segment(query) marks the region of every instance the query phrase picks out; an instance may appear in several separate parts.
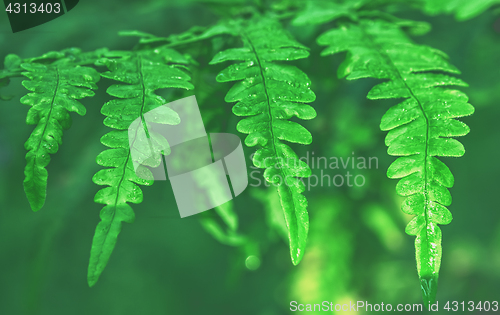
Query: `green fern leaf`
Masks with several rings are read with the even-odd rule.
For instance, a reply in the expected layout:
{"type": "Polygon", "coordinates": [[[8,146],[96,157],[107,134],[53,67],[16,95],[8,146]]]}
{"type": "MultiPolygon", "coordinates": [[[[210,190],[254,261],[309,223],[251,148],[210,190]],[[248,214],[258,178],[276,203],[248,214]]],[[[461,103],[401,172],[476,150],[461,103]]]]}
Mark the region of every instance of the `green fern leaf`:
{"type": "Polygon", "coordinates": [[[226,218],[233,217],[237,220],[236,212],[234,212],[232,203],[229,202],[222,205],[220,205],[214,209],[218,216],[224,223],[224,225],[220,223],[216,216],[210,211],[206,211],[199,214],[199,221],[202,226],[214,239],[223,244],[231,246],[243,246],[247,241],[246,237],[238,233],[237,229],[232,222],[228,222],[226,218]]]}
{"type": "Polygon", "coordinates": [[[154,35],[140,31],[134,30],[122,31],[118,32],[120,36],[128,36],[139,37],[139,44],[147,44],[167,42],[169,47],[174,46],[191,43],[207,39],[218,35],[227,34],[232,34],[233,30],[231,27],[231,21],[222,20],[214,25],[208,27],[194,26],[180,34],[173,34],[168,37],[158,37],[154,35]]]}
{"type": "Polygon", "coordinates": [[[322,24],[333,21],[342,17],[354,17],[355,9],[364,4],[360,1],[354,1],[356,2],[349,1],[343,2],[315,0],[307,0],[309,1],[304,1],[305,5],[303,10],[298,13],[293,20],[292,23],[297,26],[301,25],[322,24]]]}
{"type": "Polygon", "coordinates": [[[315,95],[310,89],[310,81],[306,74],[294,66],[279,63],[274,61],[294,60],[304,58],[309,55],[307,48],[296,41],[285,31],[277,21],[267,18],[257,18],[244,23],[238,31],[243,42],[243,47],[230,49],[217,53],[210,63],[215,64],[230,60],[242,62],[231,65],[217,75],[217,82],[239,81],[230,89],[225,98],[226,102],[237,102],[233,108],[233,113],[238,116],[250,116],[237,123],[237,131],[248,134],[244,143],[250,147],[260,145],[253,158],[254,165],[265,169],[264,176],[267,181],[277,186],[288,229],[290,245],[291,258],[294,265],[299,263],[304,253],[309,224],[307,210],[307,199],[303,196],[304,184],[296,177],[307,177],[312,174],[308,165],[299,159],[290,147],[282,141],[303,144],[310,144],[312,140],[311,134],[300,124],[287,120],[294,116],[303,119],[313,119],[317,114],[311,106],[302,103],[315,101],[315,95]]]}
{"type": "MultiPolygon", "coordinates": [[[[10,83],[10,78],[16,76],[21,76],[22,70],[20,67],[22,60],[20,57],[14,54],[8,54],[4,60],[4,69],[0,70],[0,88],[6,86],[10,83]]],[[[0,100],[4,100],[6,101],[10,100],[15,96],[11,95],[0,95],[0,100]]]]}
{"type": "Polygon", "coordinates": [[[462,81],[452,76],[434,71],[455,74],[460,72],[448,62],[447,57],[443,52],[426,46],[413,44],[399,28],[393,24],[379,20],[362,20],[357,25],[351,24],[329,31],[318,38],[319,44],[330,46],[323,51],[324,55],[348,50],[348,56],[339,69],[339,76],[354,79],[370,77],[390,80],[374,86],[369,93],[367,98],[374,99],[405,98],[403,102],[389,109],[382,119],[380,129],[389,131],[385,141],[390,155],[401,156],[389,168],[387,174],[389,178],[401,178],[397,185],[396,190],[399,195],[408,197],[402,205],[402,211],[415,216],[407,225],[406,232],[411,235],[416,235],[415,245],[417,267],[425,304],[433,303],[436,297],[437,283],[442,254],[441,243],[441,231],[437,224],[447,224],[451,222],[452,216],[447,208],[451,203],[451,196],[447,188],[452,188],[454,181],[452,173],[437,157],[458,157],[463,155],[465,151],[461,143],[451,137],[463,136],[469,132],[469,128],[463,123],[453,118],[471,115],[474,111],[465,94],[457,90],[447,89],[442,86],[468,86],[462,81]]]}
{"type": "Polygon", "coordinates": [[[475,17],[487,10],[494,5],[500,4],[500,0],[476,0],[472,1],[468,0],[422,0],[423,2],[424,11],[429,14],[435,15],[440,14],[454,14],[457,20],[464,21],[475,17]]]}
{"type": "Polygon", "coordinates": [[[4,71],[13,71],[18,68],[19,68],[22,62],[22,59],[18,56],[14,54],[9,54],[5,57],[4,62],[4,71]]]}
{"type": "Polygon", "coordinates": [[[288,238],[288,231],[283,214],[283,212],[281,208],[279,194],[274,190],[267,190],[255,189],[250,192],[253,197],[262,203],[265,214],[267,226],[270,227],[269,234],[271,239],[275,233],[286,242],[288,238]]]}
{"type": "MultiPolygon", "coordinates": [[[[153,181],[151,172],[145,167],[141,166],[135,170],[129,147],[128,129],[131,123],[140,116],[150,140],[156,140],[165,156],[169,153],[169,146],[165,139],[160,136],[148,132],[149,125],[143,116],[147,112],[167,103],[165,99],[155,94],[155,90],[162,88],[171,88],[194,89],[190,82],[190,76],[181,68],[188,62],[184,57],[174,50],[166,48],[158,48],[153,51],[129,52],[114,53],[119,59],[100,59],[99,64],[108,66],[109,71],[102,74],[103,77],[122,82],[108,87],[107,93],[117,98],[105,103],[101,111],[105,116],[104,125],[116,129],[108,133],[101,138],[101,143],[110,148],[97,156],[97,164],[110,168],[101,170],[94,175],[93,180],[96,184],[110,186],[99,190],[95,196],[95,202],[105,204],[100,214],[101,221],[97,226],[93,240],[90,257],[88,272],[88,286],[94,286],[103,271],[115,246],[118,235],[121,230],[121,222],[133,223],[135,215],[128,202],[135,203],[141,203],[143,198],[142,190],[136,185],[152,185],[153,181]]],[[[155,123],[175,125],[180,122],[179,116],[172,110],[155,119],[155,123]]],[[[155,161],[150,161],[150,166],[159,166],[161,156],[157,155],[155,161]]],[[[132,143],[141,141],[137,136],[132,143]]]]}
{"type": "Polygon", "coordinates": [[[37,125],[25,144],[26,151],[27,149],[24,186],[25,192],[33,211],[38,211],[45,203],[48,172],[45,168],[50,162],[50,154],[56,153],[62,142],[62,131],[71,127],[71,118],[68,112],[75,112],[83,116],[86,112],[85,106],[75,100],[95,95],[92,90],[97,88],[96,83],[99,79],[99,74],[92,68],[76,66],[71,64],[62,64],[49,66],[33,63],[23,63],[21,67],[28,71],[21,73],[30,79],[22,82],[23,86],[32,92],[21,98],[21,103],[32,106],[28,112],[26,121],[28,125],[37,125]]]}

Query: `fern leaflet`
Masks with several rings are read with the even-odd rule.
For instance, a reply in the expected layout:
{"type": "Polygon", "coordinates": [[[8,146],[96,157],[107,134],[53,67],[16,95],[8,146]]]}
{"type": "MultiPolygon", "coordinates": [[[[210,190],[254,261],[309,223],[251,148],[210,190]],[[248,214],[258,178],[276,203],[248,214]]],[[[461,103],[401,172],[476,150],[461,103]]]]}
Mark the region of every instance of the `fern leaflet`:
{"type": "Polygon", "coordinates": [[[288,231],[292,264],[297,265],[303,257],[309,225],[307,210],[307,199],[303,196],[304,184],[296,177],[307,177],[312,174],[308,165],[299,159],[295,153],[284,141],[302,144],[311,144],[312,135],[300,124],[287,120],[294,116],[303,119],[313,119],[317,114],[311,106],[302,103],[315,101],[315,95],[310,89],[310,81],[306,74],[294,66],[283,64],[275,61],[293,60],[305,58],[309,55],[307,48],[296,41],[274,19],[258,17],[241,23],[238,32],[243,42],[243,47],[227,49],[216,54],[210,63],[215,64],[230,60],[242,62],[231,65],[217,75],[217,82],[240,81],[233,85],[225,97],[226,102],[237,102],[233,108],[233,113],[238,116],[250,116],[237,123],[237,130],[248,135],[245,140],[245,144],[250,147],[261,145],[253,157],[254,166],[265,168],[264,176],[267,181],[277,186],[288,231]]]}
{"type": "Polygon", "coordinates": [[[139,37],[139,44],[145,45],[150,44],[163,43],[166,47],[170,47],[179,45],[183,45],[204,40],[219,35],[232,33],[231,25],[231,21],[222,20],[217,23],[209,27],[195,26],[192,27],[188,30],[180,34],[173,34],[168,37],[159,37],[151,34],[136,30],[120,31],[119,36],[132,36],[139,37]],[[165,45],[165,41],[169,44],[165,45]]]}
{"type": "Polygon", "coordinates": [[[402,212],[416,216],[407,224],[406,231],[409,235],[416,235],[415,245],[417,267],[425,304],[434,303],[436,296],[437,284],[442,252],[441,245],[441,231],[437,224],[447,224],[451,222],[452,216],[447,208],[451,203],[451,196],[447,188],[451,188],[454,183],[454,178],[448,167],[435,157],[458,157],[463,155],[465,151],[463,145],[452,137],[467,135],[469,127],[454,118],[470,115],[474,112],[473,106],[467,103],[468,99],[464,93],[440,86],[468,86],[463,81],[443,73],[458,74],[458,70],[448,62],[447,57],[443,52],[426,46],[413,44],[398,26],[382,20],[360,20],[358,24],[349,24],[329,31],[318,38],[318,44],[328,46],[321,55],[331,54],[348,50],[348,56],[339,69],[339,77],[347,76],[348,80],[370,77],[389,80],[373,87],[367,97],[371,99],[405,98],[404,101],[389,109],[382,119],[380,128],[388,133],[385,141],[390,155],[400,156],[389,168],[387,173],[389,178],[401,178],[397,185],[396,190],[399,195],[408,197],[402,205],[402,212]]]}
{"type": "MultiPolygon", "coordinates": [[[[108,133],[101,138],[101,143],[110,148],[99,154],[97,158],[97,164],[109,168],[98,171],[93,178],[94,184],[111,186],[99,190],[95,196],[95,202],[105,204],[100,214],[101,222],[97,225],[92,245],[88,271],[88,286],[94,286],[103,271],[115,246],[118,235],[121,230],[121,222],[133,223],[135,217],[134,213],[128,202],[141,203],[143,198],[142,190],[136,185],[153,185],[152,174],[145,166],[140,166],[135,170],[129,147],[128,129],[130,125],[136,118],[141,117],[142,122],[149,140],[153,140],[162,146],[162,153],[166,155],[169,151],[168,143],[159,135],[148,133],[149,123],[144,119],[144,114],[168,102],[153,92],[161,88],[172,88],[193,89],[189,75],[182,69],[187,62],[184,57],[174,50],[162,47],[153,50],[136,52],[116,52],[109,56],[120,58],[99,60],[98,64],[107,66],[110,71],[100,74],[104,77],[121,82],[108,88],[107,93],[117,98],[105,103],[100,112],[105,115],[104,125],[116,129],[108,133]]],[[[172,110],[156,117],[155,123],[174,125],[180,123],[179,116],[172,110]]],[[[157,154],[155,161],[149,161],[149,166],[159,166],[161,156],[157,154]]],[[[132,142],[132,146],[137,140],[138,134],[132,142]]]]}
{"type": "Polygon", "coordinates": [[[454,14],[457,20],[464,21],[475,17],[487,10],[492,6],[500,4],[500,0],[476,0],[472,1],[466,0],[421,0],[424,10],[426,13],[434,15],[446,13],[447,14],[454,14]]]}
{"type": "MultiPolygon", "coordinates": [[[[10,77],[21,76],[21,72],[20,65],[22,61],[20,57],[14,54],[8,54],[4,60],[4,69],[0,70],[0,88],[8,85],[10,81],[10,77]]],[[[15,95],[0,95],[0,101],[6,101],[11,100],[15,95]]]]}
{"type": "Polygon", "coordinates": [[[37,211],[43,206],[46,196],[47,180],[48,174],[45,168],[50,162],[50,154],[56,153],[62,142],[62,131],[71,127],[71,118],[68,112],[75,112],[83,116],[86,112],[86,108],[76,100],[94,95],[93,89],[97,89],[96,83],[99,79],[99,74],[92,68],[76,66],[70,63],[62,63],[49,66],[35,63],[24,63],[20,66],[26,71],[21,73],[32,80],[24,80],[22,83],[25,88],[33,92],[28,94],[21,98],[21,103],[32,106],[28,112],[26,121],[27,125],[37,125],[26,142],[25,147],[27,151],[26,160],[24,187],[25,192],[33,211],[37,211]]]}

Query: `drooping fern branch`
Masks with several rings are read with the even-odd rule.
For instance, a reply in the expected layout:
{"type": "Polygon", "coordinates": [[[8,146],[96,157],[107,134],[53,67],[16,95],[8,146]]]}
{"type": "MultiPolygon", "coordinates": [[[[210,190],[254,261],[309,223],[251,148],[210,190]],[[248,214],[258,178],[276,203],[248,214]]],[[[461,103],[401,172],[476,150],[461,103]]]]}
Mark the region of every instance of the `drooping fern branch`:
{"type": "MultiPolygon", "coordinates": [[[[157,49],[134,52],[127,51],[112,55],[120,59],[106,59],[98,61],[98,65],[106,65],[110,71],[100,74],[104,77],[121,82],[108,88],[107,93],[117,98],[105,103],[100,112],[107,116],[103,123],[114,130],[101,137],[101,143],[110,148],[97,156],[97,163],[102,166],[111,168],[101,170],[94,175],[93,180],[96,184],[109,186],[98,191],[95,197],[95,202],[105,204],[100,214],[101,222],[97,225],[92,245],[88,271],[88,286],[94,286],[103,271],[115,246],[122,222],[132,223],[135,217],[134,213],[128,202],[135,203],[141,203],[143,198],[142,190],[136,185],[152,185],[153,181],[151,172],[143,166],[135,169],[129,146],[128,129],[131,123],[140,116],[146,134],[153,139],[153,134],[148,134],[149,123],[144,119],[144,114],[168,102],[154,93],[157,89],[170,88],[193,89],[189,76],[184,69],[187,60],[175,50],[163,47],[157,49]]],[[[179,123],[179,116],[171,110],[157,117],[155,123],[175,125],[179,123]]],[[[163,145],[162,152],[166,156],[169,152],[168,142],[157,137],[153,140],[158,140],[163,145]]],[[[157,155],[155,161],[149,161],[151,166],[159,166],[161,156],[157,155]]],[[[138,137],[137,133],[135,138],[131,140],[133,146],[138,137]]]]}
{"type": "Polygon", "coordinates": [[[140,31],[134,30],[123,31],[119,32],[119,36],[128,36],[139,37],[139,41],[136,47],[158,44],[160,44],[165,47],[172,47],[180,45],[184,45],[205,40],[221,34],[230,34],[233,32],[231,28],[231,20],[228,21],[224,20],[219,20],[216,24],[206,27],[198,26],[194,26],[182,33],[178,34],[172,34],[167,37],[160,37],[140,31]]]}
{"type": "MultiPolygon", "coordinates": [[[[33,211],[37,211],[44,205],[46,197],[48,172],[45,168],[50,162],[50,154],[55,154],[62,142],[62,131],[71,127],[71,118],[68,113],[72,111],[84,116],[86,108],[76,100],[86,97],[94,96],[92,89],[97,89],[97,83],[101,77],[95,69],[80,66],[86,64],[92,64],[108,50],[104,48],[84,53],[78,48],[69,48],[59,51],[50,51],[40,56],[23,59],[16,55],[10,54],[5,57],[4,68],[0,72],[0,87],[7,85],[12,77],[27,76],[31,81],[25,80],[22,84],[32,92],[22,98],[20,102],[31,106],[27,116],[26,124],[37,125],[24,147],[29,151],[26,156],[27,164],[25,170],[24,190],[33,211]]],[[[0,95],[0,100],[11,100],[15,95],[0,95]]]]}
{"type": "Polygon", "coordinates": [[[235,31],[240,37],[243,43],[243,47],[224,50],[215,55],[210,64],[215,64],[231,60],[240,62],[231,65],[217,75],[217,82],[239,81],[230,89],[225,98],[226,102],[238,102],[233,107],[233,113],[238,116],[250,116],[237,123],[237,130],[248,135],[244,142],[249,147],[260,146],[253,157],[254,166],[265,168],[264,177],[267,181],[277,186],[288,231],[292,264],[297,265],[303,257],[309,225],[306,199],[303,195],[304,185],[298,177],[307,177],[311,175],[310,167],[298,158],[296,154],[283,140],[294,143],[311,144],[312,135],[300,124],[287,120],[294,116],[301,119],[313,119],[317,114],[311,106],[302,103],[315,101],[315,95],[310,89],[310,81],[306,74],[294,66],[278,62],[306,58],[309,54],[308,49],[296,41],[282,27],[279,22],[267,17],[256,17],[235,26],[235,31]]]}
{"type": "Polygon", "coordinates": [[[397,193],[402,196],[408,197],[402,205],[402,212],[416,216],[407,224],[406,233],[416,236],[415,244],[417,268],[425,304],[435,302],[439,270],[442,254],[441,241],[441,231],[437,224],[447,224],[451,222],[452,216],[447,208],[451,203],[451,196],[447,188],[451,188],[454,183],[453,175],[445,164],[436,157],[461,157],[465,151],[463,145],[452,137],[465,135],[470,131],[467,126],[454,118],[470,115],[475,111],[465,94],[457,90],[449,89],[441,86],[468,86],[463,81],[447,74],[459,74],[458,70],[448,62],[447,57],[443,52],[426,46],[414,44],[398,26],[383,20],[361,20],[357,24],[349,23],[325,33],[318,38],[318,44],[328,46],[321,54],[325,55],[348,51],[347,57],[338,70],[338,76],[351,80],[368,77],[389,80],[373,87],[367,97],[371,99],[405,98],[405,100],[389,109],[382,119],[380,128],[388,133],[385,141],[390,155],[400,156],[389,168],[387,173],[389,178],[401,178],[396,187],[397,193]]]}
{"type": "Polygon", "coordinates": [[[488,9],[492,6],[500,4],[500,0],[476,0],[472,1],[466,0],[420,0],[422,6],[425,13],[433,15],[442,14],[444,13],[449,14],[454,14],[457,20],[462,21],[470,19],[475,17],[479,15],[488,9]]]}
{"type": "Polygon", "coordinates": [[[50,155],[57,152],[62,142],[62,131],[71,127],[71,118],[68,112],[75,112],[82,116],[86,113],[86,109],[77,99],[94,96],[92,89],[97,89],[96,83],[100,77],[96,70],[92,68],[77,66],[71,63],[63,62],[48,66],[36,63],[24,63],[20,65],[25,71],[21,73],[30,79],[22,82],[23,86],[32,92],[21,98],[21,103],[32,106],[28,112],[26,121],[27,125],[37,125],[24,145],[27,151],[26,160],[24,187],[25,192],[33,211],[38,211],[43,205],[45,201],[48,174],[46,168],[50,161],[50,155]]]}

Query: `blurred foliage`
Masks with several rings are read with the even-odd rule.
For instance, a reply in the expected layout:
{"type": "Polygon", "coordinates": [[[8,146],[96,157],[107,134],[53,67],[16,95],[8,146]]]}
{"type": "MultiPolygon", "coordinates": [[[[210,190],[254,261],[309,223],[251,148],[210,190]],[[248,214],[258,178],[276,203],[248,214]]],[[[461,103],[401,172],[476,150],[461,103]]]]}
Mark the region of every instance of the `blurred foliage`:
{"type": "MultiPolygon", "coordinates": [[[[291,21],[304,2],[298,0],[114,1],[82,0],[70,13],[43,25],[13,35],[5,14],[0,14],[0,60],[11,54],[42,63],[78,55],[82,63],[103,54],[97,48],[106,47],[110,50],[126,50],[143,45],[154,46],[171,40],[138,42],[137,37],[117,35],[122,30],[138,30],[159,38],[172,39],[171,35],[190,33],[204,38],[184,37],[183,51],[194,57],[189,66],[200,69],[192,72],[193,92],[158,91],[166,100],[196,94],[208,132],[228,132],[240,135],[236,130],[237,119],[224,101],[227,88],[214,79],[223,67],[207,65],[215,53],[239,42],[225,37],[202,37],[206,27],[216,24],[220,16],[244,15],[253,9],[274,11],[298,41],[310,48],[310,58],[292,62],[310,77],[316,100],[311,104],[319,114],[314,120],[302,122],[314,137],[309,147],[293,146],[299,157],[337,157],[363,156],[378,158],[378,168],[348,171],[364,176],[365,184],[360,187],[321,185],[306,180],[305,195],[309,201],[310,232],[303,262],[294,267],[289,258],[286,233],[274,188],[257,187],[251,176],[247,190],[228,205],[238,216],[238,233],[213,209],[199,216],[180,219],[169,182],[158,182],[144,190],[144,202],[134,207],[136,218],[134,225],[126,225],[107,268],[98,284],[89,289],[86,280],[88,257],[100,207],[92,201],[99,187],[92,183],[92,177],[100,168],[94,158],[105,149],[98,141],[109,129],[102,124],[101,106],[112,98],[104,92],[113,82],[103,78],[94,97],[79,100],[87,109],[86,117],[78,117],[63,137],[64,143],[47,168],[50,178],[44,211],[33,213],[23,191],[24,144],[32,129],[24,124],[28,108],[19,101],[27,92],[18,75],[7,79],[0,74],[0,94],[5,96],[0,104],[0,265],[1,275],[0,314],[131,314],[241,314],[258,315],[289,314],[291,300],[303,303],[365,301],[372,303],[421,303],[413,249],[413,238],[403,233],[410,216],[399,210],[403,199],[394,194],[395,181],[387,179],[386,170],[394,158],[387,156],[383,133],[378,130],[381,117],[394,103],[386,100],[368,101],[365,97],[376,80],[348,82],[337,79],[336,71],[344,56],[318,57],[322,49],[316,43],[317,36],[328,29],[328,25],[302,25],[291,21]],[[76,53],[68,47],[78,47],[88,55],[76,53]]],[[[494,8],[483,12],[494,1],[470,2],[466,6],[448,4],[431,13],[426,1],[410,1],[420,12],[408,8],[405,1],[368,1],[375,8],[381,5],[401,19],[414,19],[427,23],[409,27],[417,31],[431,24],[432,30],[413,41],[445,51],[470,87],[464,88],[477,112],[464,120],[472,131],[463,141],[467,153],[460,159],[445,159],[457,180],[453,188],[452,224],[443,227],[443,251],[438,298],[441,307],[447,301],[495,301],[500,291],[500,216],[497,203],[500,149],[493,144],[498,142],[497,118],[500,114],[500,20],[494,8]]],[[[344,175],[345,171],[311,166],[313,177],[344,175]]],[[[357,7],[366,1],[342,1],[348,9],[357,7]]],[[[249,168],[249,175],[262,178],[261,170],[249,168]]],[[[247,158],[253,152],[245,148],[247,158]]]]}

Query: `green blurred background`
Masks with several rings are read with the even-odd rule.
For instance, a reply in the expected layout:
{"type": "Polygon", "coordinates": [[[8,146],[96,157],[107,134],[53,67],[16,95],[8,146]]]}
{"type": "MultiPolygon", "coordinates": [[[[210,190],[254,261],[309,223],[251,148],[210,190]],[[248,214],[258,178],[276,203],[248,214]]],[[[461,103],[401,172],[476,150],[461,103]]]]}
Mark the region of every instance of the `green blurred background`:
{"type": "MultiPolygon", "coordinates": [[[[256,315],[290,314],[289,303],[293,300],[303,303],[366,301],[370,303],[422,303],[414,256],[414,237],[404,234],[404,228],[410,217],[400,211],[401,198],[395,194],[396,181],[386,178],[385,171],[394,158],[387,155],[383,133],[378,128],[380,117],[395,101],[368,101],[365,96],[376,80],[349,82],[336,79],[336,70],[344,56],[320,57],[315,38],[325,27],[292,27],[291,31],[298,40],[311,48],[311,57],[295,63],[310,76],[317,99],[313,104],[319,117],[303,123],[313,136],[313,145],[295,148],[300,156],[311,155],[329,157],[378,157],[378,169],[350,171],[365,176],[366,184],[361,187],[313,187],[305,193],[309,201],[310,231],[306,253],[302,262],[295,268],[290,261],[288,245],[284,238],[273,188],[250,187],[232,203],[240,222],[240,232],[251,240],[250,250],[221,244],[202,228],[197,216],[180,219],[169,182],[158,182],[144,189],[144,202],[133,206],[137,221],[124,225],[109,264],[95,287],[88,288],[86,277],[91,242],[101,207],[92,200],[99,187],[90,179],[100,168],[94,159],[104,148],[98,139],[110,130],[103,125],[99,107],[111,98],[104,92],[111,81],[102,79],[95,97],[81,100],[88,110],[85,117],[73,116],[73,127],[64,133],[62,146],[49,165],[48,197],[43,209],[33,214],[23,191],[24,144],[33,128],[24,124],[28,107],[18,101],[27,92],[21,85],[22,78],[15,78],[1,93],[16,95],[13,99],[0,104],[0,315],[32,314],[181,315],[187,314],[256,315]],[[257,256],[260,263],[244,263],[250,254],[257,256]]],[[[464,157],[443,159],[455,175],[455,186],[450,190],[454,201],[449,208],[454,217],[451,224],[443,227],[443,256],[439,280],[438,299],[441,305],[448,301],[500,301],[500,215],[498,203],[500,168],[499,128],[500,106],[500,20],[490,11],[468,21],[456,22],[452,16],[429,17],[409,10],[398,16],[427,21],[434,27],[427,35],[415,38],[416,42],[444,50],[462,73],[461,78],[471,86],[464,89],[476,107],[475,115],[463,119],[472,132],[461,140],[467,151],[464,157]]],[[[194,25],[209,25],[217,21],[217,15],[205,3],[186,1],[108,1],[84,0],[64,16],[32,29],[12,34],[6,13],[0,13],[0,61],[10,52],[26,58],[69,47],[79,47],[88,52],[104,46],[114,50],[130,50],[138,39],[116,35],[120,30],[139,30],[161,36],[182,32],[194,25]]],[[[215,83],[215,76],[220,68],[207,66],[212,55],[198,58],[201,71],[194,91],[205,117],[219,117],[206,125],[208,132],[222,131],[236,133],[236,121],[223,97],[231,85],[215,83]]],[[[312,168],[315,174],[342,174],[346,171],[312,168]]],[[[217,47],[217,40],[204,43],[217,47]]],[[[247,157],[254,151],[245,147],[247,157]]]]}

